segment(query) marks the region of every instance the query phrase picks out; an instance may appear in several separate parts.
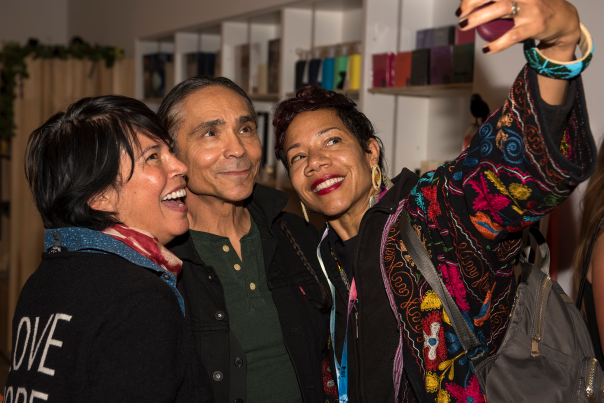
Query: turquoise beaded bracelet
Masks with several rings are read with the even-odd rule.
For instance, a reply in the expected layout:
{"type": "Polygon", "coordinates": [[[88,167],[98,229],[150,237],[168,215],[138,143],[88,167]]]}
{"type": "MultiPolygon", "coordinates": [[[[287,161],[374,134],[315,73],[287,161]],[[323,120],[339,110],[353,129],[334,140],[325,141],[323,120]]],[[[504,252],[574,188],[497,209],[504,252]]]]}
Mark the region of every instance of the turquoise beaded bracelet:
{"type": "Polygon", "coordinates": [[[524,50],[525,56],[530,67],[535,70],[538,74],[551,78],[568,80],[578,76],[587,68],[592,59],[594,46],[592,38],[586,27],[580,23],[581,35],[579,43],[583,56],[580,60],[569,62],[560,62],[547,59],[536,46],[534,40],[527,40],[524,44],[524,50]]]}

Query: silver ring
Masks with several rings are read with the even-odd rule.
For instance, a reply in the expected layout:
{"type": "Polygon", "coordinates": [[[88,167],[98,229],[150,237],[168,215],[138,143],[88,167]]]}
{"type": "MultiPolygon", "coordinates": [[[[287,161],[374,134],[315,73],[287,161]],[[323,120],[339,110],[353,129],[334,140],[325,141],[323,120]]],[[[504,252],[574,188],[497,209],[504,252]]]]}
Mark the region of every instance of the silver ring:
{"type": "Polygon", "coordinates": [[[519,11],[519,9],[518,5],[515,1],[511,1],[512,9],[511,13],[511,17],[513,17],[517,15],[519,11]]]}

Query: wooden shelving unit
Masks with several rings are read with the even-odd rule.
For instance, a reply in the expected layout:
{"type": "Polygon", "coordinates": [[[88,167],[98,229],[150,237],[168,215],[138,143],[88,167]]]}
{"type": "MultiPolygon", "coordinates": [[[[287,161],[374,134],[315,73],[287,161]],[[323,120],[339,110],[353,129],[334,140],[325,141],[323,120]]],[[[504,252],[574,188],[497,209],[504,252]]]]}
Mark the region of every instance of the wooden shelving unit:
{"type": "Polygon", "coordinates": [[[248,97],[253,101],[276,102],[280,101],[281,96],[277,93],[268,93],[266,94],[248,94],[248,97]]]}
{"type": "MultiPolygon", "coordinates": [[[[173,83],[177,84],[186,78],[186,54],[193,52],[216,52],[219,56],[221,75],[236,80],[236,48],[243,44],[260,44],[260,60],[268,60],[268,41],[280,38],[279,91],[275,94],[249,94],[257,112],[270,115],[275,103],[285,97],[295,96],[295,64],[299,59],[298,52],[345,43],[361,42],[361,89],[344,91],[371,121],[383,143],[390,175],[396,175],[404,166],[413,169],[420,168],[422,160],[451,160],[458,155],[464,134],[472,120],[469,107],[473,84],[456,84],[432,86],[393,88],[372,88],[372,55],[387,52],[404,52],[414,50],[416,32],[424,29],[456,24],[455,5],[442,0],[411,1],[407,0],[301,0],[287,4],[255,10],[240,14],[233,10],[233,15],[217,20],[168,32],[161,32],[137,39],[135,46],[136,70],[136,94],[139,99],[143,97],[143,76],[142,57],[160,51],[174,54],[173,83]]],[[[270,151],[266,156],[266,166],[276,166],[276,178],[284,178],[286,174],[280,164],[275,164],[274,154],[270,151]]],[[[273,149],[270,123],[266,150],[273,149]]],[[[155,109],[162,100],[147,100],[155,109]]],[[[477,46],[474,60],[484,57],[477,46]]],[[[278,179],[277,187],[281,187],[284,179],[278,179]]],[[[250,78],[250,88],[254,87],[250,78]]]]}
{"type": "MultiPolygon", "coordinates": [[[[346,95],[350,98],[354,99],[358,99],[360,94],[360,90],[334,90],[334,92],[341,93],[346,95]]],[[[284,95],[287,97],[294,97],[296,96],[296,92],[289,92],[284,95]]]]}
{"type": "Polygon", "coordinates": [[[456,83],[454,84],[436,85],[397,87],[392,87],[370,88],[367,92],[374,94],[401,95],[399,96],[418,97],[426,98],[439,97],[444,97],[465,95],[471,92],[473,88],[473,83],[456,83]]]}

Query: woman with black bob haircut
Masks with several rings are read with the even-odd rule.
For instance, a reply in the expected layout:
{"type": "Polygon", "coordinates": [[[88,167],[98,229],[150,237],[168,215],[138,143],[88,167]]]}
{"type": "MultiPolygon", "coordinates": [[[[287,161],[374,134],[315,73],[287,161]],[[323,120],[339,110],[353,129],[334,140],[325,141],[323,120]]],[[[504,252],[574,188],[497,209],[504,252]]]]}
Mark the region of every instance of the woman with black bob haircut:
{"type": "MultiPolygon", "coordinates": [[[[520,253],[522,232],[560,204],[574,188],[593,172],[597,152],[589,126],[580,74],[593,49],[589,32],[580,24],[577,11],[569,2],[558,0],[497,1],[487,5],[487,1],[463,0],[457,12],[462,30],[469,30],[494,19],[514,17],[515,28],[483,48],[483,53],[496,53],[524,40],[541,40],[538,48],[526,43],[527,63],[514,81],[507,100],[479,129],[467,150],[454,160],[420,177],[405,168],[391,181],[385,176],[383,150],[371,123],[346,96],[314,86],[305,87],[278,105],[274,119],[276,156],[282,161],[305,208],[322,213],[327,222],[317,253],[335,302],[330,319],[332,368],[341,402],[474,402],[497,401],[497,392],[480,384],[473,367],[477,361],[496,356],[504,340],[515,293],[514,266],[520,253]],[[462,343],[438,295],[415,264],[427,270],[433,266],[480,345],[473,349],[462,348],[462,343]],[[584,57],[578,60],[573,56],[579,43],[584,57]],[[415,263],[409,251],[423,252],[415,263]]],[[[498,372],[500,385],[533,386],[534,378],[498,372]]]]}
{"type": "Polygon", "coordinates": [[[185,322],[182,299],[176,288],[176,281],[182,262],[162,246],[188,229],[187,208],[183,201],[186,169],[171,153],[171,138],[162,128],[153,112],[139,101],[121,96],[104,96],[95,98],[84,98],[53,116],[30,136],[25,157],[26,176],[45,227],[43,261],[26,283],[20,295],[13,320],[11,367],[4,393],[5,402],[42,400],[72,402],[214,402],[206,370],[197,356],[190,332],[185,322]]]}

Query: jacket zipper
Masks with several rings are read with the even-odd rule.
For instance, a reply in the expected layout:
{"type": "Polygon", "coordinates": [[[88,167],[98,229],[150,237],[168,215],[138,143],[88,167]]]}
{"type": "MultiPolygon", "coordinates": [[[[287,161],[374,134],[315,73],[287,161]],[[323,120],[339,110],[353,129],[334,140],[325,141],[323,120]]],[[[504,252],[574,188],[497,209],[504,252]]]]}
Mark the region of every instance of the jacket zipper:
{"type": "Polygon", "coordinates": [[[596,401],[594,391],[595,372],[597,360],[595,358],[591,358],[589,373],[587,382],[586,383],[586,392],[588,399],[589,403],[595,403],[596,401]]]}
{"type": "MultiPolygon", "coordinates": [[[[357,379],[355,392],[359,402],[365,401],[364,396],[363,379],[364,379],[361,349],[361,342],[355,343],[356,347],[357,371],[357,379]]],[[[370,215],[373,215],[376,211],[384,212],[389,215],[394,213],[393,208],[389,208],[376,205],[367,210],[367,211],[363,217],[359,226],[358,239],[362,239],[367,221],[369,221],[370,215]]],[[[360,259],[359,252],[360,249],[357,245],[353,262],[353,270],[359,266],[357,264],[360,259]]],[[[360,303],[356,309],[355,316],[357,328],[356,327],[357,337],[355,338],[359,339],[358,328],[360,313],[360,303]]],[[[352,395],[349,389],[349,397],[352,395]]],[[[379,256],[379,260],[383,257],[379,256]]]]}
{"type": "Polygon", "coordinates": [[[539,308],[537,326],[535,334],[532,339],[531,346],[531,357],[537,357],[540,355],[539,348],[539,344],[541,340],[541,326],[543,311],[543,306],[545,294],[544,292],[550,280],[550,279],[547,275],[543,281],[541,288],[539,308]]]}
{"type": "Polygon", "coordinates": [[[515,297],[514,296],[514,301],[508,318],[511,320],[515,311],[516,305],[518,301],[519,297],[518,296],[518,292],[517,290],[515,297]]]}

